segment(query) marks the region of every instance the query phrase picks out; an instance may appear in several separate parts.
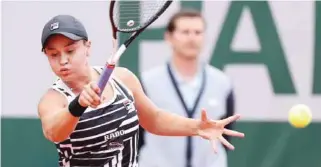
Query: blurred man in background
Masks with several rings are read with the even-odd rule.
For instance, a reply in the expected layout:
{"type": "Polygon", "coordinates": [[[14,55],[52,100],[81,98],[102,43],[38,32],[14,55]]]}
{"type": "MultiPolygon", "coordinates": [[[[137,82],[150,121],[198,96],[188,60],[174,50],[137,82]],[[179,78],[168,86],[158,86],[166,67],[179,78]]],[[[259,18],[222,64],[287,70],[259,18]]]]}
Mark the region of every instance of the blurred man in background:
{"type": "MultiPolygon", "coordinates": [[[[200,54],[204,41],[206,25],[205,21],[200,12],[189,9],[184,9],[173,15],[167,26],[165,34],[165,39],[172,48],[172,55],[169,61],[162,65],[142,73],[142,83],[147,94],[151,99],[155,103],[159,106],[175,112],[180,115],[192,118],[200,117],[201,112],[201,108],[206,108],[211,119],[217,119],[227,117],[234,114],[234,102],[232,85],[229,78],[221,71],[209,65],[200,59],[200,54]]],[[[141,136],[143,143],[140,154],[140,167],[227,167],[227,155],[223,145],[219,143],[219,148],[217,154],[211,150],[210,143],[197,137],[166,137],[158,136],[145,132],[141,136]]]]}

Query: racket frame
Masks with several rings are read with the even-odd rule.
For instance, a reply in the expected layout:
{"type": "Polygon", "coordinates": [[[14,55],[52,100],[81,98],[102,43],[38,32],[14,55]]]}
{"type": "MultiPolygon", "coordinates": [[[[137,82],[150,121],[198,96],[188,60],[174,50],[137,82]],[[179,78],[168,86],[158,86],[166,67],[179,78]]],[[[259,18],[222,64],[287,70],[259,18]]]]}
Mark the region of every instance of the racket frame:
{"type": "MultiPolygon", "coordinates": [[[[132,33],[130,37],[126,40],[123,43],[114,54],[113,53],[106,63],[103,70],[98,83],[98,86],[101,90],[99,95],[101,96],[102,93],[112,73],[116,66],[116,64],[121,56],[126,50],[127,48],[141,32],[142,32],[165,12],[166,9],[170,6],[173,1],[174,0],[167,0],[167,1],[159,11],[144,25],[139,29],[137,30],[132,30],[124,31],[120,30],[117,28],[113,18],[114,8],[115,2],[118,0],[111,0],[110,5],[109,15],[110,21],[112,28],[112,35],[115,41],[117,40],[117,32],[128,33],[132,33]]],[[[118,45],[117,41],[115,45],[114,48],[118,45]]]]}

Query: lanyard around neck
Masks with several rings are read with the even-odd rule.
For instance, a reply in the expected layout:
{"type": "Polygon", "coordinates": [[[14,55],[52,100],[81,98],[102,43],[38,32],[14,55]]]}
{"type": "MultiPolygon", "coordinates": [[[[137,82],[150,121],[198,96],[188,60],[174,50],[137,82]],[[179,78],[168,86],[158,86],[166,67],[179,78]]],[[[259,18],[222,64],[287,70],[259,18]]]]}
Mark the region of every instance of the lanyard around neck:
{"type": "Polygon", "coordinates": [[[178,84],[173,74],[171,67],[170,68],[170,63],[167,63],[167,71],[168,73],[173,86],[174,86],[175,91],[179,98],[181,103],[183,106],[185,110],[185,111],[189,118],[192,118],[195,113],[198,106],[200,100],[204,91],[206,84],[206,75],[205,68],[203,68],[202,73],[202,78],[201,87],[199,91],[196,99],[192,108],[193,109],[189,109],[186,104],[185,102],[182,94],[178,87],[178,84]]]}

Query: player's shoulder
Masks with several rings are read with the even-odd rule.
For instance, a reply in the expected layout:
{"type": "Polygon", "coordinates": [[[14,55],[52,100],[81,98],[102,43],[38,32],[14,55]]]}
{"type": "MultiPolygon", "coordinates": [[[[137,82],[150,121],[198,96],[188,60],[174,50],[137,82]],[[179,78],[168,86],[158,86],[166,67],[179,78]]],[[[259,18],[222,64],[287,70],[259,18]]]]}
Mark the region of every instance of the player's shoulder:
{"type": "Polygon", "coordinates": [[[52,84],[47,90],[42,97],[42,99],[49,99],[54,98],[65,99],[65,96],[63,95],[64,91],[66,94],[71,93],[68,91],[68,87],[65,84],[61,78],[57,77],[56,77],[52,84]]]}
{"type": "MultiPolygon", "coordinates": [[[[136,77],[136,75],[131,71],[127,68],[118,66],[114,69],[112,76],[113,75],[114,78],[120,80],[118,79],[123,80],[127,80],[125,79],[136,77]]],[[[93,68],[100,73],[102,73],[104,69],[104,66],[92,66],[92,68],[93,68]]]]}
{"type": "Polygon", "coordinates": [[[64,96],[64,95],[55,90],[51,88],[50,88],[46,90],[46,91],[41,97],[38,103],[38,111],[39,113],[45,110],[50,109],[56,107],[65,107],[63,106],[67,105],[68,101],[64,96]]]}
{"type": "Polygon", "coordinates": [[[141,86],[138,78],[135,73],[128,69],[129,68],[121,67],[116,67],[114,70],[113,77],[115,80],[121,84],[131,92],[133,92],[138,88],[141,86]]]}
{"type": "Polygon", "coordinates": [[[123,67],[116,67],[114,71],[114,77],[115,77],[122,80],[127,80],[132,78],[136,78],[136,76],[132,71],[127,68],[123,67]]]}
{"type": "Polygon", "coordinates": [[[40,102],[45,101],[52,101],[54,99],[59,100],[63,102],[67,101],[66,100],[63,95],[54,89],[53,88],[49,88],[49,90],[48,88],[42,96],[41,95],[40,102]]]}

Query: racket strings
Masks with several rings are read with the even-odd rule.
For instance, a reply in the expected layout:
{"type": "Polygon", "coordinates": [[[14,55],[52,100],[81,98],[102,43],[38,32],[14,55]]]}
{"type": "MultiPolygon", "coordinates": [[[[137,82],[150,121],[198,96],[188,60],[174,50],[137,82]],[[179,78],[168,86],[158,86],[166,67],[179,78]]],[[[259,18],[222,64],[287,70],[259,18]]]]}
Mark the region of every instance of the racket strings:
{"type": "Polygon", "coordinates": [[[166,0],[162,0],[142,1],[128,1],[124,0],[126,1],[115,1],[117,2],[114,7],[115,7],[113,15],[114,22],[116,25],[117,29],[121,31],[128,32],[135,31],[143,27],[149,23],[158,12],[162,9],[166,2],[166,0]]]}

